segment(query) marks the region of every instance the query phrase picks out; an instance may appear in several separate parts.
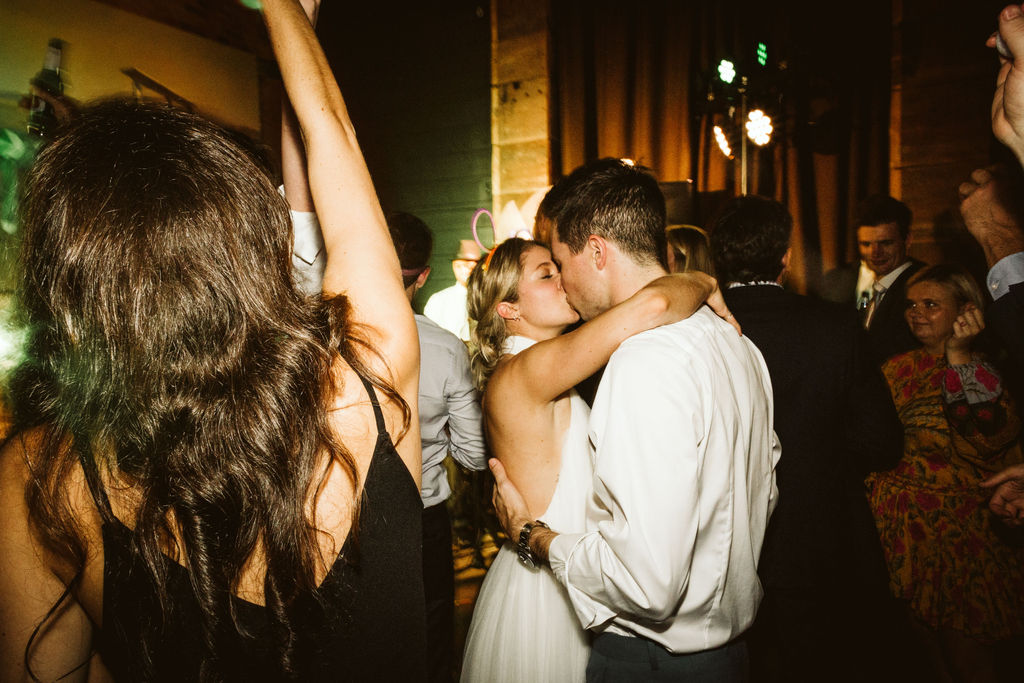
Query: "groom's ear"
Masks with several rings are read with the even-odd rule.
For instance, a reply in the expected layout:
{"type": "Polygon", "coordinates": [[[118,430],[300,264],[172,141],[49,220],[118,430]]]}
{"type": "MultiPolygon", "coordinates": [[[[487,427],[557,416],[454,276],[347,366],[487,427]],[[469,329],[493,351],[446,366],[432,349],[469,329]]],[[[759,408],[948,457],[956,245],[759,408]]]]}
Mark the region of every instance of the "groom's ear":
{"type": "Polygon", "coordinates": [[[588,254],[593,260],[594,266],[596,270],[603,270],[607,264],[608,256],[608,243],[604,238],[598,235],[590,235],[587,240],[588,254]]]}

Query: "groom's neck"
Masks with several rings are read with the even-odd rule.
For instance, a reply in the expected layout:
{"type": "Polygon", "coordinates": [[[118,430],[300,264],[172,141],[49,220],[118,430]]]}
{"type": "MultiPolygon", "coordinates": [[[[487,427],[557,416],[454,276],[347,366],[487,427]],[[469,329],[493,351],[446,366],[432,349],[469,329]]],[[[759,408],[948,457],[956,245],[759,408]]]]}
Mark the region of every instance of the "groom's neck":
{"type": "Polygon", "coordinates": [[[616,305],[628,299],[641,289],[654,280],[667,274],[666,270],[657,264],[639,264],[629,261],[620,265],[611,281],[611,306],[616,305]]]}

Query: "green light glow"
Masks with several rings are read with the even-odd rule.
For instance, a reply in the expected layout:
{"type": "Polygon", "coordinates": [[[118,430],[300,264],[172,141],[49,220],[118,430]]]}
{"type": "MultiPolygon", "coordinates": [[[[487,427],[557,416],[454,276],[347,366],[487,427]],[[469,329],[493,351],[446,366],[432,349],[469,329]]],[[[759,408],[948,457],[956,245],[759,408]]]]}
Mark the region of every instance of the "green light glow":
{"type": "Polygon", "coordinates": [[[758,42],[757,47],[757,61],[761,66],[765,66],[767,62],[767,45],[763,42],[758,42]]]}

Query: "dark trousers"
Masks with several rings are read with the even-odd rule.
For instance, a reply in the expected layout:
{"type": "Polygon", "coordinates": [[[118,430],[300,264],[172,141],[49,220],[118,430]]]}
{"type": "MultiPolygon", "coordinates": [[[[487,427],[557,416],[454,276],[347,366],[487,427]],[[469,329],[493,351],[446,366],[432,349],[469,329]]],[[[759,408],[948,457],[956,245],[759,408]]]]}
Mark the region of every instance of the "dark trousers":
{"type": "Polygon", "coordinates": [[[445,502],[443,502],[423,510],[423,572],[427,618],[428,677],[431,682],[451,683],[453,676],[454,624],[454,577],[451,523],[445,502]]]}
{"type": "Polygon", "coordinates": [[[622,683],[644,681],[683,681],[695,683],[743,683],[748,680],[748,665],[746,644],[741,638],[715,649],[687,654],[672,654],[655,642],[639,637],[628,637],[604,632],[594,639],[586,673],[587,683],[622,683]]]}

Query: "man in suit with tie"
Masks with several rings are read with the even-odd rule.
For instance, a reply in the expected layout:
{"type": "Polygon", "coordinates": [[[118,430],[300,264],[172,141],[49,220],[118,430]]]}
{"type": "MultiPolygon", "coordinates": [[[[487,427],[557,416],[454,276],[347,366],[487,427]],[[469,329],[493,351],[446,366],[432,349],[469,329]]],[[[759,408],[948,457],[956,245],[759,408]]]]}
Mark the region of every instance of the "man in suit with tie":
{"type": "Polygon", "coordinates": [[[891,356],[916,348],[920,344],[910,331],[904,316],[906,282],[925,264],[907,256],[910,239],[911,210],[905,204],[890,196],[876,195],[864,200],[858,208],[856,237],[860,256],[874,274],[873,293],[862,313],[862,321],[868,332],[871,354],[879,365],[891,356]]]}
{"type": "Polygon", "coordinates": [[[890,659],[881,628],[892,623],[887,571],[872,516],[864,494],[864,476],[870,471],[893,468],[901,457],[903,431],[884,379],[867,350],[867,340],[854,308],[786,292],[781,285],[790,255],[791,216],[782,204],[762,197],[748,196],[731,200],[714,224],[710,238],[711,252],[727,303],[746,335],[761,351],[769,371],[775,403],[774,427],[784,450],[777,471],[779,503],[767,531],[758,569],[766,593],[749,639],[753,680],[766,681],[863,680],[876,676],[881,661],[890,659]]]}

